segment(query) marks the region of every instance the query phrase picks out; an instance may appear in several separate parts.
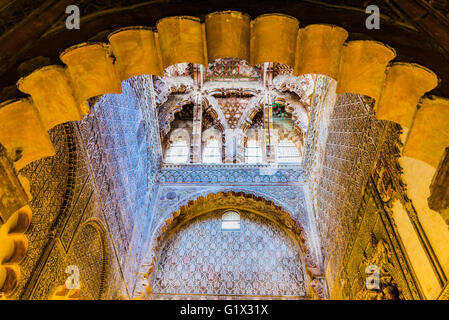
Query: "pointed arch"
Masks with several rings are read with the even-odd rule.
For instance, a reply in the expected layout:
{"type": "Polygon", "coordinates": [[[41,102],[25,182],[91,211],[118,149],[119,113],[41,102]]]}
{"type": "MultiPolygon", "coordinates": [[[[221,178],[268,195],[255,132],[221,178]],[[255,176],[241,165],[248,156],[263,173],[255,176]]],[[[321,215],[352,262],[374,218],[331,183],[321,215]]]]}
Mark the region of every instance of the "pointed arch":
{"type": "MultiPolygon", "coordinates": [[[[296,240],[300,248],[303,262],[307,273],[310,277],[310,281],[323,271],[316,263],[313,257],[313,250],[310,243],[305,229],[301,222],[296,219],[289,213],[265,197],[261,197],[245,192],[228,191],[224,192],[210,193],[204,196],[200,196],[173,211],[170,217],[161,223],[153,235],[151,251],[149,254],[152,258],[145,277],[149,280],[156,267],[159,252],[162,247],[165,240],[176,227],[202,215],[206,214],[214,210],[222,209],[226,211],[227,209],[232,210],[236,208],[257,214],[272,221],[280,226],[292,237],[296,240]]],[[[151,294],[151,282],[146,288],[146,294],[151,294]]]]}

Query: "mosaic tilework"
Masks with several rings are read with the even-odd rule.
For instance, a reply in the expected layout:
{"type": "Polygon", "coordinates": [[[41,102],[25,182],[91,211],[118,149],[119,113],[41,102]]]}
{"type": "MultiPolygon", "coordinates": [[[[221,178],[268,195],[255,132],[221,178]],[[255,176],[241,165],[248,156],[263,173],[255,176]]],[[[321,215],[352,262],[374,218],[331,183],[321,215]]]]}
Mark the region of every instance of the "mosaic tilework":
{"type": "Polygon", "coordinates": [[[30,294],[26,296],[26,299],[35,300],[44,300],[48,299],[51,295],[55,287],[59,285],[64,283],[66,276],[62,267],[63,265],[65,268],[65,253],[62,247],[59,242],[53,242],[53,246],[39,277],[34,285],[30,294]]]}
{"type": "MultiPolygon", "coordinates": [[[[168,239],[161,253],[160,261],[153,276],[153,293],[172,293],[210,295],[229,295],[284,296],[302,296],[306,295],[304,280],[304,270],[298,248],[285,232],[272,222],[262,217],[252,213],[241,213],[241,231],[221,231],[221,211],[195,218],[168,239]]],[[[157,299],[157,295],[153,294],[152,298],[157,299]]]]}
{"type": "Polygon", "coordinates": [[[217,186],[173,185],[160,185],[158,198],[155,204],[156,215],[153,219],[150,232],[155,230],[175,211],[179,209],[182,205],[186,205],[190,201],[209,194],[232,191],[237,192],[243,192],[249,194],[253,194],[264,198],[283,208],[295,220],[301,222],[301,224],[307,227],[307,216],[305,207],[303,189],[299,186],[266,186],[248,185],[228,186],[230,185],[217,186]]]}
{"type": "Polygon", "coordinates": [[[153,294],[152,297],[153,300],[307,300],[307,297],[294,296],[260,296],[250,295],[252,296],[244,295],[235,295],[231,296],[227,295],[206,295],[202,294],[198,295],[188,294],[153,294]]]}
{"type": "Polygon", "coordinates": [[[91,113],[81,121],[57,126],[49,132],[56,150],[56,155],[32,163],[21,172],[31,181],[33,219],[27,234],[30,240],[29,253],[23,263],[21,281],[12,298],[39,299],[48,299],[54,288],[62,285],[67,277],[65,270],[68,264],[78,265],[86,286],[82,289],[82,298],[97,299],[100,295],[99,291],[105,289],[102,297],[108,299],[123,295],[127,296],[136,280],[136,266],[140,265],[140,258],[147,235],[146,230],[157,189],[155,177],[160,165],[160,145],[153,101],[151,77],[143,76],[123,81],[123,95],[106,95],[91,100],[91,113]],[[106,230],[103,240],[92,227],[82,227],[93,218],[106,230]],[[108,257],[105,252],[112,253],[108,257]]]}
{"type": "Polygon", "coordinates": [[[122,94],[108,94],[101,97],[92,108],[91,114],[79,123],[79,137],[83,142],[86,152],[85,157],[90,164],[92,178],[102,210],[110,227],[109,231],[118,252],[117,257],[121,266],[127,284],[131,289],[135,280],[136,266],[139,262],[145,235],[144,232],[150,211],[153,196],[157,187],[154,178],[159,167],[160,146],[156,120],[152,104],[151,83],[151,77],[145,76],[138,76],[122,82],[122,94]]]}

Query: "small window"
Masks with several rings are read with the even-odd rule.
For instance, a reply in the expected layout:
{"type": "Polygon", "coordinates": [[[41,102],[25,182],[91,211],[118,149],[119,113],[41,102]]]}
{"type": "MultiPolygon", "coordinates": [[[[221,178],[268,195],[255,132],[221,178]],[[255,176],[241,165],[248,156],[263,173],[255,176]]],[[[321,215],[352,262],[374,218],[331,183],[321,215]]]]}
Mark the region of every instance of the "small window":
{"type": "Polygon", "coordinates": [[[166,156],[165,162],[168,163],[188,163],[189,149],[185,140],[179,140],[172,143],[167,151],[166,156]]]}
{"type": "Polygon", "coordinates": [[[260,147],[255,139],[250,139],[252,140],[248,140],[245,152],[245,162],[248,163],[261,163],[262,161],[262,151],[260,147]]]}
{"type": "Polygon", "coordinates": [[[279,141],[277,156],[277,162],[282,163],[299,163],[301,159],[300,160],[300,155],[298,150],[295,144],[291,141],[287,139],[286,139],[279,141]]]}
{"type": "Polygon", "coordinates": [[[233,211],[229,211],[225,213],[224,213],[222,217],[222,230],[225,231],[239,231],[240,229],[240,216],[237,212],[233,211]]]}
{"type": "Polygon", "coordinates": [[[221,156],[220,147],[218,141],[215,139],[212,139],[208,140],[203,150],[203,163],[220,163],[221,161],[221,156]]]}

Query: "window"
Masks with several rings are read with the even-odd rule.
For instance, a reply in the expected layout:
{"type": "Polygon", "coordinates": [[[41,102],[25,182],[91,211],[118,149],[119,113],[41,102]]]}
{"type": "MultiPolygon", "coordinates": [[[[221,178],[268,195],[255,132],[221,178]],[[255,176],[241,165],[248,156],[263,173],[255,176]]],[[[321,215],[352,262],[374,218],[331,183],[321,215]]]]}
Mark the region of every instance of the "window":
{"type": "Polygon", "coordinates": [[[224,231],[236,231],[240,230],[240,216],[237,212],[233,211],[229,211],[225,213],[224,213],[222,217],[222,225],[221,229],[224,231]]]}
{"type": "Polygon", "coordinates": [[[221,156],[220,147],[217,139],[211,139],[207,141],[205,146],[203,150],[203,163],[220,163],[221,161],[221,156]]]}
{"type": "Polygon", "coordinates": [[[279,141],[277,156],[277,162],[282,163],[288,162],[289,163],[299,163],[300,161],[300,155],[298,150],[295,144],[291,141],[287,139],[286,139],[279,141]]]}
{"type": "Polygon", "coordinates": [[[165,162],[168,163],[188,163],[189,149],[185,140],[179,140],[172,143],[167,151],[166,156],[165,162]]]}
{"type": "Polygon", "coordinates": [[[248,163],[261,163],[262,161],[262,151],[260,147],[255,139],[250,139],[252,140],[248,140],[246,147],[245,154],[245,162],[248,163]]]}

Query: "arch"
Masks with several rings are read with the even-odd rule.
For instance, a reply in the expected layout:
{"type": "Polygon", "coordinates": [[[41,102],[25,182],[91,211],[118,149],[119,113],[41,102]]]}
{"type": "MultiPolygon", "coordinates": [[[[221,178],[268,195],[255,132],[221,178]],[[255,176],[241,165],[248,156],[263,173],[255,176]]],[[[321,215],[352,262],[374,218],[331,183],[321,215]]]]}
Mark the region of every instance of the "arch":
{"type": "Polygon", "coordinates": [[[156,102],[159,106],[163,104],[168,100],[171,93],[174,92],[180,93],[180,92],[189,94],[193,92],[194,86],[192,78],[190,80],[183,77],[179,79],[180,77],[167,78],[163,78],[158,76],[154,76],[153,86],[156,93],[157,93],[156,102]]]}
{"type": "Polygon", "coordinates": [[[253,97],[249,102],[247,107],[241,117],[236,127],[240,129],[245,133],[251,126],[254,117],[262,108],[263,95],[262,94],[258,94],[254,96],[253,97]]]}
{"type": "Polygon", "coordinates": [[[222,216],[222,221],[237,220],[241,219],[239,213],[234,210],[230,210],[232,211],[226,211],[222,216]]]}
{"type": "MultiPolygon", "coordinates": [[[[147,28],[137,27],[117,30],[110,37],[110,44],[100,43],[85,43],[70,47],[61,54],[61,60],[67,65],[67,69],[62,69],[58,66],[48,66],[36,70],[18,81],[20,91],[32,95],[32,100],[8,101],[0,111],[0,116],[6,120],[0,130],[0,141],[9,151],[21,148],[23,157],[16,166],[20,168],[32,161],[50,155],[54,152],[46,131],[50,125],[77,120],[88,112],[85,101],[89,98],[107,93],[121,93],[120,81],[128,77],[146,73],[162,76],[162,70],[153,66],[160,65],[165,68],[173,64],[188,62],[206,65],[208,57],[221,58],[241,56],[241,47],[249,44],[249,39],[243,38],[241,44],[223,52],[223,48],[209,43],[202,33],[200,19],[193,17],[180,16],[161,19],[157,24],[158,38],[154,31],[147,28]],[[25,109],[31,110],[26,117],[41,122],[45,119],[41,129],[31,135],[24,130],[17,134],[13,120],[16,112],[23,113],[25,109]],[[131,50],[130,43],[138,47],[145,47],[151,50],[131,50]],[[192,35],[188,37],[178,30],[183,30],[192,35]],[[187,54],[185,47],[191,48],[187,54]],[[61,109],[66,112],[53,112],[61,109]],[[152,45],[158,41],[160,46],[152,45]],[[173,43],[172,38],[179,39],[173,43]]],[[[396,55],[393,49],[379,42],[362,40],[345,42],[348,36],[347,31],[337,26],[321,25],[310,25],[302,29],[298,28],[299,22],[294,18],[279,14],[266,14],[254,19],[254,42],[249,53],[249,60],[254,64],[265,62],[278,62],[293,67],[294,75],[313,74],[323,74],[338,81],[337,93],[359,93],[381,101],[389,101],[392,106],[397,100],[397,90],[385,90],[390,84],[400,89],[402,96],[408,96],[398,105],[402,108],[409,108],[414,112],[421,96],[438,85],[438,77],[429,70],[410,64],[407,69],[387,65],[396,55]],[[283,50],[267,50],[262,44],[269,38],[283,50]],[[277,36],[287,30],[298,36],[289,38],[292,42],[277,36]],[[405,77],[410,73],[422,73],[423,77],[405,77]]],[[[206,21],[206,29],[221,37],[213,41],[229,45],[229,39],[223,31],[230,27],[230,23],[214,23],[226,16],[244,20],[232,27],[244,30],[250,27],[241,13],[222,12],[211,14],[206,21]]],[[[400,121],[397,117],[386,116],[385,120],[400,121]]],[[[440,157],[445,146],[438,146],[440,157]]],[[[416,157],[423,156],[417,152],[416,157]]]]}
{"type": "Polygon", "coordinates": [[[157,109],[158,113],[159,122],[159,126],[161,137],[163,137],[169,133],[171,128],[171,124],[175,118],[175,114],[181,111],[185,105],[193,104],[194,102],[193,96],[189,94],[187,97],[182,97],[170,95],[167,101],[164,103],[157,109]]]}
{"type": "MultiPolygon", "coordinates": [[[[190,104],[194,104],[195,100],[192,93],[185,96],[178,96],[170,95],[164,103],[158,108],[159,120],[159,125],[161,133],[161,136],[165,136],[169,132],[171,127],[171,123],[174,119],[177,112],[181,111],[184,106],[190,104]]],[[[227,122],[225,119],[223,112],[218,105],[217,101],[211,96],[202,96],[202,104],[204,111],[208,113],[214,120],[218,121],[218,124],[221,130],[227,129],[227,122]]]]}
{"type": "MultiPolygon", "coordinates": [[[[109,37],[110,44],[100,43],[84,43],[70,47],[61,53],[61,59],[67,66],[66,70],[56,66],[48,66],[36,70],[18,81],[19,90],[31,95],[32,99],[23,99],[19,101],[7,101],[0,110],[0,115],[4,120],[0,129],[0,142],[9,150],[22,149],[22,158],[15,166],[19,168],[42,157],[52,155],[54,151],[46,131],[50,126],[69,121],[80,120],[88,111],[85,101],[89,98],[107,93],[121,93],[120,81],[135,75],[148,73],[162,76],[162,69],[154,66],[168,67],[173,64],[188,62],[206,65],[209,58],[241,57],[241,48],[249,45],[249,38],[244,37],[239,45],[223,52],[223,47],[208,43],[201,30],[201,21],[194,17],[179,16],[160,19],[157,24],[157,33],[147,28],[137,27],[117,30],[109,37]],[[25,114],[24,109],[28,110],[27,120],[43,124],[24,130],[18,130],[13,120],[17,112],[25,114]],[[147,50],[132,50],[136,46],[147,50]],[[191,50],[182,50],[187,47],[191,50]]],[[[400,108],[409,107],[414,112],[421,96],[438,85],[438,77],[429,70],[410,64],[407,69],[387,65],[396,57],[395,51],[382,43],[362,40],[345,42],[348,36],[347,31],[337,26],[321,25],[311,25],[299,30],[299,22],[294,18],[280,14],[266,14],[254,19],[253,44],[249,51],[249,60],[254,64],[265,62],[278,62],[293,67],[294,75],[313,74],[323,74],[338,81],[337,93],[359,93],[394,105],[397,100],[397,90],[385,90],[390,84],[398,88],[406,99],[399,104],[400,108]],[[270,46],[278,45],[279,50],[268,50],[263,45],[267,39],[272,39],[270,46]],[[287,31],[291,33],[290,41],[277,35],[287,31]],[[403,77],[410,73],[422,73],[423,77],[403,77]]],[[[220,37],[212,43],[230,44],[225,30],[231,26],[230,21],[226,23],[215,23],[224,16],[243,21],[231,27],[242,31],[250,27],[244,14],[232,12],[223,12],[210,14],[205,23],[206,29],[220,37]]],[[[396,117],[386,116],[386,120],[401,121],[396,117]]],[[[445,146],[437,146],[442,152],[445,146]]],[[[417,152],[416,157],[423,157],[417,152]]]]}
{"type": "MultiPolygon", "coordinates": [[[[181,223],[183,224],[195,218],[208,213],[214,210],[225,210],[235,211],[236,208],[260,215],[270,220],[283,227],[286,232],[297,241],[300,247],[307,274],[310,276],[311,280],[322,273],[322,269],[317,264],[313,257],[313,251],[308,238],[307,233],[301,222],[293,218],[291,214],[267,199],[243,192],[228,191],[224,192],[210,193],[204,196],[200,196],[173,211],[169,218],[160,224],[153,235],[151,251],[151,263],[145,276],[150,282],[150,275],[154,272],[157,262],[157,258],[159,251],[166,236],[181,223]]],[[[146,288],[146,294],[151,294],[151,282],[146,288]]]]}
{"type": "Polygon", "coordinates": [[[190,138],[191,140],[190,134],[187,129],[183,128],[178,128],[174,130],[173,130],[171,134],[170,135],[170,142],[173,142],[181,140],[186,141],[188,146],[190,143],[190,138]]]}
{"type": "MultiPolygon", "coordinates": [[[[225,194],[230,192],[235,193],[252,194],[258,198],[262,198],[270,202],[288,212],[293,220],[300,220],[300,216],[306,217],[304,211],[299,212],[291,205],[288,202],[279,200],[276,196],[273,195],[268,192],[263,192],[259,190],[251,188],[247,188],[239,186],[221,186],[221,187],[210,189],[212,188],[204,188],[204,190],[189,194],[187,194],[187,197],[183,198],[168,208],[166,208],[170,211],[176,211],[180,208],[201,197],[205,197],[210,194],[220,193],[225,194]]],[[[162,225],[157,226],[159,229],[162,225]]]]}
{"type": "Polygon", "coordinates": [[[274,89],[280,93],[288,92],[289,91],[294,93],[299,97],[301,104],[308,104],[309,97],[313,94],[315,78],[313,74],[304,74],[299,77],[295,76],[291,74],[281,74],[276,76],[273,80],[273,85],[274,89]]]}
{"type": "Polygon", "coordinates": [[[295,128],[297,132],[304,132],[307,130],[309,122],[309,113],[304,105],[300,100],[300,96],[299,98],[296,94],[297,93],[281,92],[277,95],[285,100],[285,107],[288,112],[291,113],[293,122],[294,122],[295,128]]]}
{"type": "Polygon", "coordinates": [[[222,133],[218,129],[210,128],[202,132],[202,151],[201,149],[202,161],[204,163],[221,163],[222,155],[222,133]],[[205,161],[204,157],[208,157],[212,161],[211,159],[215,158],[216,153],[217,162],[211,162],[205,161]]]}
{"type": "Polygon", "coordinates": [[[220,126],[220,130],[225,131],[228,127],[228,122],[227,122],[224,114],[222,109],[219,106],[217,101],[213,96],[209,95],[207,95],[207,96],[203,98],[207,105],[207,108],[204,110],[215,120],[217,120],[220,126]]]}
{"type": "Polygon", "coordinates": [[[179,224],[168,233],[161,246],[154,272],[149,276],[152,290],[149,299],[158,299],[166,294],[188,294],[198,294],[211,298],[217,294],[224,295],[284,296],[292,298],[307,298],[307,285],[310,281],[305,271],[304,258],[296,240],[287,234],[283,228],[274,222],[260,215],[242,210],[240,212],[242,226],[239,231],[234,227],[229,230],[224,230],[221,226],[223,210],[219,209],[196,217],[184,223],[179,224]]]}
{"type": "MultiPolygon", "coordinates": [[[[168,144],[165,149],[164,160],[164,162],[169,163],[187,163],[189,162],[190,152],[190,147],[191,139],[190,134],[187,129],[183,128],[177,128],[171,132],[169,139],[168,144]],[[170,154],[171,147],[175,144],[180,142],[184,143],[180,145],[177,145],[177,147],[183,147],[186,149],[185,156],[185,161],[179,162],[173,162],[167,161],[170,154]]],[[[180,154],[174,156],[179,158],[180,157],[185,155],[178,155],[180,154]]]]}
{"type": "Polygon", "coordinates": [[[10,295],[14,291],[18,284],[20,277],[20,264],[25,257],[28,246],[28,240],[24,233],[28,228],[30,224],[32,215],[30,207],[28,206],[23,207],[11,215],[5,223],[0,224],[0,294],[10,295]]]}

